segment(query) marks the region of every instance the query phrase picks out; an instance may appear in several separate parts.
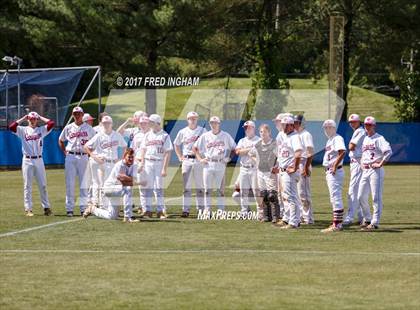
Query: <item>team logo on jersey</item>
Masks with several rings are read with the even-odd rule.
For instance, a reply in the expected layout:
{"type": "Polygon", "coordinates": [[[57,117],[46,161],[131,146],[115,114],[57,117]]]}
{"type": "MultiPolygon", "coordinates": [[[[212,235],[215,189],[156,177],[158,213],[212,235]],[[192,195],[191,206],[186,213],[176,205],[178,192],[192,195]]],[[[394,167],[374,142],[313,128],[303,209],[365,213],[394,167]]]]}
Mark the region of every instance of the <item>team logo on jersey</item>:
{"type": "Polygon", "coordinates": [[[199,136],[191,136],[191,137],[185,140],[184,142],[185,144],[189,144],[193,143],[198,140],[199,136]]]}
{"type": "Polygon", "coordinates": [[[88,133],[85,131],[79,131],[75,132],[71,132],[69,135],[70,140],[71,139],[73,138],[84,137],[88,137],[88,133]]]}
{"type": "Polygon", "coordinates": [[[41,133],[37,133],[32,135],[26,134],[25,135],[25,139],[26,141],[37,140],[41,138],[41,133]]]}
{"type": "Polygon", "coordinates": [[[114,140],[109,142],[105,141],[101,143],[100,142],[100,146],[102,149],[111,148],[118,145],[118,141],[116,140],[114,140]]]}
{"type": "Polygon", "coordinates": [[[209,142],[207,145],[207,148],[218,147],[224,147],[225,145],[224,141],[217,141],[213,142],[209,142]]]}
{"type": "Polygon", "coordinates": [[[146,146],[162,145],[164,144],[164,141],[162,140],[151,140],[146,142],[146,146]]]}
{"type": "Polygon", "coordinates": [[[363,145],[363,151],[371,150],[375,150],[375,144],[365,144],[367,145],[363,145]]]}

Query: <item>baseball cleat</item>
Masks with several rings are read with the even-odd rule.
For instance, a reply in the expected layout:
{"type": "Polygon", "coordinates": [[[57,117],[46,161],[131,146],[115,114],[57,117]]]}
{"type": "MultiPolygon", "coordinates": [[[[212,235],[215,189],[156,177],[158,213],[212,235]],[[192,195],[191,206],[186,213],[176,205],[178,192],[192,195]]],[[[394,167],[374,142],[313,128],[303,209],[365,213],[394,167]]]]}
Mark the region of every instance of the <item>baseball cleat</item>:
{"type": "Polygon", "coordinates": [[[152,218],[152,212],[150,211],[145,211],[142,215],[143,218],[152,218]]]}
{"type": "Polygon", "coordinates": [[[52,215],[52,210],[49,208],[45,208],[44,210],[44,214],[45,216],[49,216],[52,215]]]}
{"type": "Polygon", "coordinates": [[[288,224],[286,225],[285,225],[281,227],[280,228],[280,229],[285,230],[294,229],[298,229],[298,226],[290,225],[292,224],[288,224]]]}
{"type": "Polygon", "coordinates": [[[370,225],[370,221],[364,221],[360,224],[360,228],[365,228],[370,225]]]}
{"type": "Polygon", "coordinates": [[[25,216],[29,217],[33,217],[34,215],[32,211],[33,210],[29,210],[25,211],[25,216]]]}
{"type": "Polygon", "coordinates": [[[329,233],[338,232],[343,230],[342,226],[340,226],[330,225],[329,227],[321,230],[321,233],[329,233]]]}
{"type": "Polygon", "coordinates": [[[139,222],[139,220],[132,217],[124,217],[123,222],[126,223],[134,223],[139,222]]]}
{"type": "Polygon", "coordinates": [[[371,232],[377,230],[379,227],[375,225],[371,224],[369,224],[369,225],[363,228],[361,228],[361,231],[367,232],[371,232]]]}
{"type": "Polygon", "coordinates": [[[144,212],[142,208],[140,206],[137,211],[138,214],[143,215],[144,212]]]}
{"type": "Polygon", "coordinates": [[[166,219],[167,218],[166,214],[162,211],[158,211],[160,212],[157,212],[157,218],[162,219],[166,219]]]}
{"type": "Polygon", "coordinates": [[[189,216],[189,212],[184,211],[181,216],[183,218],[188,218],[189,216]]]}
{"type": "Polygon", "coordinates": [[[88,216],[92,214],[94,207],[95,209],[94,205],[88,205],[88,206],[83,213],[83,218],[87,218],[88,216]]]}
{"type": "Polygon", "coordinates": [[[282,220],[281,220],[273,225],[277,226],[275,227],[280,227],[287,226],[288,224],[288,223],[282,220]]]}
{"type": "Polygon", "coordinates": [[[67,217],[73,217],[74,214],[73,211],[67,211],[67,217]]]}

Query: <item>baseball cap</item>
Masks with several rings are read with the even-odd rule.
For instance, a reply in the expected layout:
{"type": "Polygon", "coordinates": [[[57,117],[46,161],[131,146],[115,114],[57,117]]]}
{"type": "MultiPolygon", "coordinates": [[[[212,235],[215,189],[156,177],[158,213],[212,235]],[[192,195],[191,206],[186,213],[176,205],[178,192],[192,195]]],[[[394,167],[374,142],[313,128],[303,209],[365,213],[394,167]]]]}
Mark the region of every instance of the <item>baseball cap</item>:
{"type": "Polygon", "coordinates": [[[360,121],[360,116],[357,114],[351,114],[348,119],[348,122],[353,122],[360,121]]]}
{"type": "Polygon", "coordinates": [[[277,116],[273,119],[274,123],[276,121],[281,121],[283,119],[284,115],[284,113],[281,113],[277,114],[277,116]]]}
{"type": "Polygon", "coordinates": [[[77,106],[73,108],[72,113],[84,113],[83,109],[79,106],[77,106]]]}
{"type": "Polygon", "coordinates": [[[364,121],[364,124],[372,125],[376,125],[376,121],[374,117],[370,116],[367,116],[364,121]]]}
{"type": "Polygon", "coordinates": [[[253,121],[249,120],[245,122],[243,126],[244,128],[249,127],[254,127],[255,129],[255,123],[253,121]]]}
{"type": "Polygon", "coordinates": [[[85,113],[83,116],[82,121],[85,122],[89,120],[93,120],[96,119],[92,117],[89,113],[85,113]]]}
{"type": "Polygon", "coordinates": [[[160,116],[156,114],[153,114],[149,116],[149,121],[153,122],[154,123],[161,124],[161,118],[160,116]]]}
{"type": "Polygon", "coordinates": [[[198,113],[194,111],[191,111],[187,113],[187,119],[192,118],[192,117],[197,118],[199,117],[198,113]]]}
{"type": "Polygon", "coordinates": [[[210,123],[213,122],[220,123],[221,122],[219,117],[215,116],[212,116],[209,121],[210,123]]]}
{"type": "Polygon", "coordinates": [[[107,115],[103,117],[101,122],[104,123],[111,123],[113,122],[112,118],[108,115],[107,115]]]}
{"type": "Polygon", "coordinates": [[[284,124],[294,124],[294,118],[289,116],[286,116],[282,118],[281,123],[284,124]]]}
{"type": "Polygon", "coordinates": [[[305,121],[303,120],[305,120],[303,115],[299,114],[300,115],[296,115],[294,116],[294,120],[295,122],[299,122],[301,123],[305,121]]]}
{"type": "Polygon", "coordinates": [[[143,111],[139,110],[140,111],[136,111],[133,115],[133,117],[138,119],[144,115],[145,114],[147,114],[143,111]]]}
{"type": "Polygon", "coordinates": [[[329,120],[325,120],[323,123],[323,127],[325,128],[326,127],[332,127],[336,128],[336,122],[334,120],[328,119],[329,120]]]}
{"type": "Polygon", "coordinates": [[[149,121],[149,117],[145,116],[142,116],[141,118],[140,116],[139,123],[148,123],[149,121]]]}
{"type": "Polygon", "coordinates": [[[28,112],[27,118],[32,119],[39,119],[39,114],[36,112],[30,112],[29,114],[28,112]]]}

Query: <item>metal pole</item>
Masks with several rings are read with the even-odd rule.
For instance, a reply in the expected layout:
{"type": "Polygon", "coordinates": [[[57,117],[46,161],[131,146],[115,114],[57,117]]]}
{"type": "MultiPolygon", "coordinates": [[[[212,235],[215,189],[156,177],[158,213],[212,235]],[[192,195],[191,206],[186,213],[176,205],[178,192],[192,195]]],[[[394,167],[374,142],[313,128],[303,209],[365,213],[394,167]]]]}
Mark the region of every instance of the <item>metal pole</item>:
{"type": "MultiPolygon", "coordinates": [[[[52,71],[69,70],[88,69],[97,69],[100,67],[98,66],[81,66],[77,67],[65,67],[47,68],[33,68],[21,69],[21,72],[25,72],[42,71],[52,71]]],[[[13,70],[9,70],[9,72],[17,72],[17,69],[11,69],[13,70]]],[[[5,72],[5,70],[0,70],[0,72],[5,72]]]]}
{"type": "Polygon", "coordinates": [[[6,126],[8,126],[9,120],[9,119],[8,96],[8,78],[9,72],[8,74],[8,69],[6,69],[5,83],[6,83],[5,99],[6,107],[6,126]]]}
{"type": "Polygon", "coordinates": [[[99,119],[99,115],[101,112],[101,67],[99,67],[98,70],[98,117],[99,119]]]}
{"type": "Polygon", "coordinates": [[[17,99],[18,107],[17,111],[18,115],[18,120],[21,116],[21,94],[20,77],[20,67],[21,63],[20,60],[17,60],[18,74],[18,80],[17,91],[18,101],[17,99]]]}

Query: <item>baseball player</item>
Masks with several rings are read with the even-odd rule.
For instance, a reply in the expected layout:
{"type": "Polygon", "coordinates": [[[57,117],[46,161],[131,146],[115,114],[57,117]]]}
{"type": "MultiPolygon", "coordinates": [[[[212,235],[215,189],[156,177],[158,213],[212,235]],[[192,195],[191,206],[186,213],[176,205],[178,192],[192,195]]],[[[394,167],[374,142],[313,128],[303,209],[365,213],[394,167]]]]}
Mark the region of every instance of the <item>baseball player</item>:
{"type": "MultiPolygon", "coordinates": [[[[149,122],[149,118],[148,118],[145,113],[143,116],[139,118],[139,126],[140,130],[135,134],[132,142],[131,145],[135,152],[135,159],[137,164],[140,165],[141,163],[141,145],[145,135],[150,129],[149,122]]],[[[146,210],[146,200],[145,196],[146,194],[146,190],[143,186],[139,186],[140,200],[140,206],[138,210],[138,213],[143,215],[144,217],[146,210]]]]}
{"type": "Polygon", "coordinates": [[[230,160],[231,154],[235,148],[235,143],[232,137],[227,132],[220,130],[220,118],[216,116],[212,116],[209,121],[211,130],[201,135],[194,145],[194,151],[198,159],[203,165],[203,181],[205,193],[204,202],[206,214],[207,213],[211,212],[211,196],[213,189],[216,189],[218,209],[223,210],[225,206],[224,197],[224,184],[223,180],[225,175],[226,165],[230,160]]]}
{"type": "Polygon", "coordinates": [[[357,198],[359,185],[362,174],[361,160],[362,154],[362,144],[365,137],[365,131],[361,124],[359,115],[355,114],[351,114],[348,120],[350,125],[354,132],[350,141],[349,146],[350,168],[350,181],[348,193],[348,209],[347,213],[344,218],[343,226],[349,226],[352,224],[356,211],[357,213],[359,225],[363,223],[363,219],[361,209],[357,198]]]}
{"type": "Polygon", "coordinates": [[[362,153],[361,163],[363,171],[359,186],[358,197],[359,202],[362,209],[363,216],[365,221],[362,225],[362,231],[373,231],[378,229],[383,207],[382,198],[384,179],[384,170],[383,166],[389,159],[392,155],[392,150],[389,144],[382,135],[376,133],[376,120],[371,116],[367,116],[364,121],[366,136],[363,141],[362,148],[363,155],[362,153]],[[373,217],[371,217],[370,209],[368,200],[369,198],[369,192],[371,192],[373,204],[373,217]]]}
{"type": "Polygon", "coordinates": [[[199,116],[196,112],[192,111],[187,113],[187,118],[188,126],[179,131],[174,141],[175,151],[179,160],[182,164],[183,188],[184,186],[183,197],[183,208],[182,217],[188,217],[190,212],[192,189],[192,181],[193,179],[196,189],[196,205],[198,210],[204,210],[204,196],[203,173],[203,166],[201,162],[197,160],[193,150],[193,146],[200,136],[208,131],[197,124],[199,116]]]}
{"type": "Polygon", "coordinates": [[[93,191],[92,203],[97,206],[102,204],[102,198],[101,190],[114,165],[118,160],[118,147],[125,148],[127,144],[123,137],[112,129],[113,122],[111,116],[103,116],[101,123],[103,129],[85,144],[84,148],[85,152],[90,155],[89,163],[92,171],[93,191]]]}
{"type": "Polygon", "coordinates": [[[284,126],[285,137],[281,145],[278,158],[282,188],[283,189],[282,196],[283,200],[287,202],[288,212],[283,213],[283,219],[276,224],[283,229],[297,229],[300,225],[300,208],[297,185],[300,175],[299,170],[303,148],[300,135],[294,130],[294,118],[290,116],[285,116],[281,121],[284,126]]]}
{"type": "Polygon", "coordinates": [[[256,135],[255,130],[255,123],[250,120],[244,123],[243,127],[245,131],[245,138],[240,139],[236,147],[235,152],[240,158],[239,186],[240,190],[240,196],[241,212],[244,216],[248,213],[249,209],[249,196],[251,195],[251,191],[256,196],[258,192],[257,188],[257,168],[255,162],[249,155],[249,153],[261,139],[256,135]]]}
{"type": "Polygon", "coordinates": [[[74,213],[75,197],[75,177],[78,176],[80,188],[80,211],[82,215],[88,202],[88,191],[89,185],[87,182],[88,157],[83,148],[86,143],[95,135],[95,132],[91,126],[82,121],[84,113],[82,107],[75,107],[71,113],[75,121],[65,126],[59,137],[59,145],[65,156],[65,168],[66,190],[66,206],[67,216],[72,217],[74,213]],[[64,145],[66,141],[68,145],[64,145]]]}
{"type": "Polygon", "coordinates": [[[326,233],[342,231],[343,212],[342,189],[344,177],[343,160],[346,150],[343,138],[336,133],[336,124],[334,120],[326,120],[323,124],[324,132],[328,139],[326,143],[325,152],[323,159],[323,165],[325,170],[328,189],[329,189],[330,199],[333,209],[333,223],[327,228],[320,231],[326,233]]]}
{"type": "Polygon", "coordinates": [[[86,123],[92,127],[93,127],[93,122],[95,118],[94,118],[88,113],[84,113],[83,117],[82,119],[84,123],[86,123]]]}
{"type": "MultiPolygon", "coordinates": [[[[87,177],[86,184],[90,185],[89,186],[88,193],[88,203],[92,203],[93,201],[93,194],[94,188],[93,190],[92,171],[91,166],[89,163],[88,168],[86,174],[86,179],[87,177]]],[[[88,113],[84,113],[82,120],[85,123],[93,128],[93,124],[94,118],[88,113]]],[[[96,133],[97,133],[97,130],[94,129],[96,133]]],[[[90,163],[90,158],[89,161],[90,163]]]]}
{"type": "Polygon", "coordinates": [[[310,179],[312,167],[311,165],[314,152],[314,147],[312,135],[305,129],[305,120],[303,115],[296,115],[294,119],[294,126],[296,131],[300,137],[303,149],[302,150],[301,160],[299,166],[300,177],[297,185],[302,218],[304,224],[314,224],[314,218],[312,206],[311,191],[311,183],[310,179]]]}
{"type": "Polygon", "coordinates": [[[121,134],[124,138],[128,139],[128,146],[132,147],[131,146],[133,140],[135,135],[140,131],[139,125],[139,121],[142,116],[147,116],[146,112],[140,111],[136,111],[133,115],[133,117],[128,118],[117,130],[117,132],[121,134]],[[134,126],[135,127],[126,128],[131,122],[134,126]]]}
{"type": "Polygon", "coordinates": [[[164,201],[163,179],[167,174],[167,168],[170,158],[170,154],[173,149],[172,143],[168,134],[161,127],[161,117],[156,114],[151,114],[149,119],[151,130],[146,133],[140,148],[141,148],[140,159],[140,166],[139,171],[144,172],[147,183],[145,187],[146,208],[145,217],[152,217],[152,205],[153,193],[155,194],[157,202],[157,217],[161,219],[166,219],[164,201]]]}
{"type": "Polygon", "coordinates": [[[129,148],[125,150],[122,160],[116,163],[104,184],[104,191],[105,195],[104,199],[105,203],[105,208],[99,208],[94,205],[89,205],[87,209],[84,211],[83,216],[85,218],[92,214],[100,218],[114,220],[118,219],[121,196],[123,198],[124,216],[124,220],[122,221],[129,223],[138,222],[138,220],[132,217],[132,188],[135,182],[137,170],[138,169],[134,162],[134,150],[129,148]]]}
{"type": "Polygon", "coordinates": [[[44,164],[42,157],[43,145],[43,138],[49,134],[54,126],[54,121],[41,116],[34,112],[30,112],[29,114],[11,123],[8,129],[11,131],[21,139],[23,156],[22,163],[22,171],[24,182],[24,206],[26,216],[33,217],[32,186],[32,181],[34,176],[36,178],[41,198],[41,204],[44,210],[44,215],[48,216],[52,214],[48,197],[46,176],[44,164]],[[29,123],[28,127],[19,125],[24,122],[26,119],[29,123]],[[38,121],[41,120],[46,125],[38,127],[38,121]]]}
{"type": "Polygon", "coordinates": [[[277,190],[278,190],[278,180],[276,174],[278,173],[277,160],[277,155],[278,153],[276,140],[271,137],[271,129],[267,124],[263,124],[259,127],[260,139],[248,153],[257,165],[257,185],[259,192],[259,196],[262,201],[261,205],[263,210],[263,217],[259,220],[266,222],[271,222],[276,223],[280,217],[280,209],[277,190]]]}

